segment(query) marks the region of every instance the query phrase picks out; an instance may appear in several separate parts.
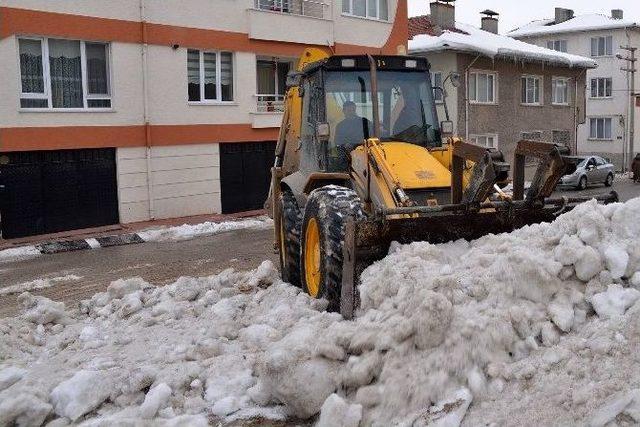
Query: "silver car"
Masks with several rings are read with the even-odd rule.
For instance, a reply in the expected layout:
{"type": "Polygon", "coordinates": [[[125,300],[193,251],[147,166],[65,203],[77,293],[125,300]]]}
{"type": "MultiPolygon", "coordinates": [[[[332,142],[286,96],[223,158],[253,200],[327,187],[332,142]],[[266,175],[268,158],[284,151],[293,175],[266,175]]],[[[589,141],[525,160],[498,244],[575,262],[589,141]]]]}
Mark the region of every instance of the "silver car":
{"type": "Polygon", "coordinates": [[[572,174],[563,176],[558,185],[565,186],[570,186],[580,190],[586,189],[588,185],[595,184],[603,184],[608,187],[612,186],[614,179],[615,166],[601,157],[597,156],[591,156],[578,159],[577,169],[572,174]]]}

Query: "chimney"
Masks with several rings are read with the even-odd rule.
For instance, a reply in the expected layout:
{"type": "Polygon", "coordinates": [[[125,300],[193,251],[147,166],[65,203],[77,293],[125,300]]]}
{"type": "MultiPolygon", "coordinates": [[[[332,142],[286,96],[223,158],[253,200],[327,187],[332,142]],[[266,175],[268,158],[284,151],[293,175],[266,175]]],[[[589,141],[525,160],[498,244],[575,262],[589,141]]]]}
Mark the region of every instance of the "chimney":
{"type": "Polygon", "coordinates": [[[488,9],[480,13],[483,15],[481,19],[481,29],[494,34],[498,34],[498,13],[494,11],[488,9]]]}
{"type": "Polygon", "coordinates": [[[431,15],[431,21],[434,26],[444,29],[455,28],[455,7],[453,4],[455,0],[437,0],[430,3],[431,15]]]}
{"type": "Polygon", "coordinates": [[[559,24],[569,20],[573,18],[574,16],[574,11],[570,9],[561,8],[557,7],[559,8],[555,8],[555,24],[559,24]]]}
{"type": "Polygon", "coordinates": [[[613,9],[611,12],[612,19],[621,20],[624,18],[624,14],[623,10],[619,9],[613,9]]]}

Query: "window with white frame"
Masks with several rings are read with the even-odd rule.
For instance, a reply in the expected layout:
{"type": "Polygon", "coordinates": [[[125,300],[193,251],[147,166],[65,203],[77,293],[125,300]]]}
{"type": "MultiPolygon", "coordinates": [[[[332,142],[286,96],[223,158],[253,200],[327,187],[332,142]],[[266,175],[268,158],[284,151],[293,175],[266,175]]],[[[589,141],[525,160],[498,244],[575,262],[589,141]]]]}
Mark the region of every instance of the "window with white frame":
{"type": "Polygon", "coordinates": [[[591,98],[608,98],[612,97],[612,78],[591,78],[591,98]]]}
{"type": "Polygon", "coordinates": [[[562,77],[554,77],[552,81],[552,103],[555,105],[569,105],[569,79],[562,77]]]}
{"type": "Polygon", "coordinates": [[[36,38],[18,38],[20,70],[20,107],[26,109],[111,109],[111,93],[109,63],[109,45],[105,43],[60,39],[36,38]]]}
{"type": "Polygon", "coordinates": [[[234,74],[233,57],[232,52],[204,51],[189,49],[187,53],[188,93],[188,100],[191,102],[228,102],[233,101],[234,95],[233,72],[234,74]]]}
{"type": "Polygon", "coordinates": [[[471,143],[477,145],[481,146],[485,148],[498,149],[498,136],[494,134],[487,134],[485,135],[470,135],[471,143]]]}
{"type": "Polygon", "coordinates": [[[388,4],[388,0],[343,0],[342,5],[342,12],[346,14],[374,19],[387,20],[389,19],[388,4]]]}
{"type": "Polygon", "coordinates": [[[497,74],[484,72],[471,72],[469,75],[469,98],[472,103],[480,103],[491,104],[496,102],[496,88],[497,74]]]}
{"type": "Polygon", "coordinates": [[[607,36],[605,37],[595,37],[591,38],[591,57],[612,56],[613,54],[613,40],[612,36],[607,36]]]}
{"type": "Polygon", "coordinates": [[[605,140],[612,140],[612,118],[590,118],[590,139],[605,140]]]}
{"type": "Polygon", "coordinates": [[[527,105],[542,105],[542,78],[538,76],[522,76],[521,80],[522,90],[521,103],[527,105]]]}
{"type": "Polygon", "coordinates": [[[567,52],[567,40],[552,40],[547,42],[547,48],[553,50],[561,52],[567,52]]]}
{"type": "Polygon", "coordinates": [[[435,102],[443,102],[444,98],[443,89],[444,91],[443,84],[443,80],[442,76],[443,76],[442,72],[432,72],[431,75],[432,85],[434,89],[434,98],[435,102]]]}

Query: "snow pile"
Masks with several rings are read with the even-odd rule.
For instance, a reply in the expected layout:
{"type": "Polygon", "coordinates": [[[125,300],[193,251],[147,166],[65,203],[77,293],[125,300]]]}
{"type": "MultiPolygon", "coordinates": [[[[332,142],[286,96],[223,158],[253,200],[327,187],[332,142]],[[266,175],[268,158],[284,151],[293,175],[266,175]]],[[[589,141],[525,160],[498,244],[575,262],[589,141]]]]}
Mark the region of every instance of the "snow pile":
{"type": "Polygon", "coordinates": [[[73,275],[71,274],[63,276],[50,278],[40,278],[33,281],[21,283],[3,288],[0,288],[0,296],[19,293],[48,288],[60,282],[67,282],[81,280],[82,276],[73,275]]]}
{"type": "Polygon", "coordinates": [[[12,262],[17,261],[23,260],[35,257],[41,255],[40,251],[37,247],[33,246],[26,246],[22,247],[12,248],[0,250],[0,263],[12,262]]]}
{"type": "Polygon", "coordinates": [[[146,242],[167,241],[175,241],[191,239],[196,237],[207,236],[243,229],[268,229],[273,227],[273,221],[265,215],[254,219],[247,219],[235,221],[230,221],[218,223],[208,222],[193,225],[187,224],[180,226],[147,230],[136,233],[146,242]]]}
{"type": "Polygon", "coordinates": [[[591,68],[597,67],[597,63],[593,59],[556,51],[516,40],[510,37],[491,33],[466,24],[456,23],[456,29],[463,32],[457,32],[445,30],[440,36],[418,35],[409,41],[409,51],[413,54],[453,50],[457,51],[483,54],[491,58],[497,57],[535,61],[543,61],[564,66],[591,68]]]}
{"type": "Polygon", "coordinates": [[[346,322],[338,314],[323,312],[327,302],[312,299],[279,279],[270,261],[251,272],[228,271],[206,278],[183,278],[164,288],[154,288],[139,278],[119,280],[75,309],[26,293],[19,297],[26,310],[20,317],[0,320],[0,425],[24,422],[35,426],[55,418],[94,426],[151,422],[155,425],[202,425],[248,419],[291,420],[314,417],[319,426],[398,425],[434,426],[481,425],[606,425],[610,421],[640,423],[640,300],[640,198],[623,204],[601,206],[589,201],[552,223],[532,226],[512,233],[438,245],[420,243],[393,246],[388,257],[370,267],[362,274],[361,307],[355,320],[346,322]]]}
{"type": "Polygon", "coordinates": [[[620,28],[629,28],[638,26],[635,22],[623,19],[617,19],[601,14],[588,14],[577,16],[571,19],[555,25],[553,19],[538,20],[511,31],[507,34],[511,37],[524,37],[549,34],[611,29],[620,28]]]}

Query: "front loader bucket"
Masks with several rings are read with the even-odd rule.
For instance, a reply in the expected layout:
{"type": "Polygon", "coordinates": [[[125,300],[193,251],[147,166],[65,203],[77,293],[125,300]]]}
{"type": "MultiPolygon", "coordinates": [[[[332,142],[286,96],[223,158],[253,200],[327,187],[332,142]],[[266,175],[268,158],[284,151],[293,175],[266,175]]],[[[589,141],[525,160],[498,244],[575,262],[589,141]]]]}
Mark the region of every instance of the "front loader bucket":
{"type": "Polygon", "coordinates": [[[605,204],[619,201],[615,192],[594,197],[558,198],[549,198],[561,177],[575,165],[575,159],[570,157],[568,148],[547,143],[523,140],[518,143],[515,154],[513,197],[490,202],[490,195],[509,167],[491,152],[477,146],[461,142],[454,147],[452,173],[451,204],[437,206],[412,206],[383,209],[362,221],[347,220],[343,256],[341,312],[345,318],[351,318],[360,301],[357,286],[359,276],[366,266],[386,256],[391,242],[407,243],[422,241],[433,243],[444,243],[460,239],[471,240],[490,234],[509,232],[524,226],[544,222],[552,222],[559,215],[593,198],[605,204]],[[524,186],[525,162],[527,157],[537,158],[539,164],[531,184],[525,194],[524,186]],[[471,180],[464,189],[462,174],[469,161],[473,162],[474,168],[471,180]]]}

